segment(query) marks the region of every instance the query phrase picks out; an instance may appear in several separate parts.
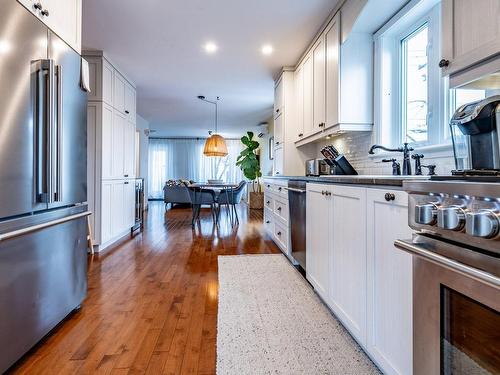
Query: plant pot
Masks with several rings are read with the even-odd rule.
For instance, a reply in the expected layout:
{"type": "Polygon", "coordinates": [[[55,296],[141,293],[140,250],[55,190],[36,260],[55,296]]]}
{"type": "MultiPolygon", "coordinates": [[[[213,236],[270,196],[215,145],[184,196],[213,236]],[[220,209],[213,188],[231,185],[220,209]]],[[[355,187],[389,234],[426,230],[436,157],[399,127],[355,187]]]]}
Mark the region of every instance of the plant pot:
{"type": "Polygon", "coordinates": [[[262,210],[264,206],[264,194],[261,192],[250,192],[249,195],[249,208],[252,209],[257,209],[262,210]]]}

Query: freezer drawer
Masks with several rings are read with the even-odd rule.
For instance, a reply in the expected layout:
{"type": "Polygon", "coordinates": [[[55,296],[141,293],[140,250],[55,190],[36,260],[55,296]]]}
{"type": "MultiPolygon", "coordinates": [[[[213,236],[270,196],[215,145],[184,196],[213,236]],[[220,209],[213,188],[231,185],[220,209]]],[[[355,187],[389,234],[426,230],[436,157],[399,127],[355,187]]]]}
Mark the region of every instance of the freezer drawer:
{"type": "MultiPolygon", "coordinates": [[[[2,223],[0,230],[0,348],[0,373],[6,370],[41,339],[73,310],[79,306],[86,295],[87,287],[86,273],[87,269],[86,218],[83,209],[62,210],[41,215],[35,228],[42,228],[31,232],[33,227],[20,226],[15,220],[9,223],[2,223]],[[60,224],[43,227],[55,221],[60,224]],[[27,234],[10,236],[11,233],[18,234],[25,232],[27,234]],[[4,230],[10,226],[9,231],[4,230]]],[[[33,220],[33,217],[20,219],[19,221],[33,220]]]]}

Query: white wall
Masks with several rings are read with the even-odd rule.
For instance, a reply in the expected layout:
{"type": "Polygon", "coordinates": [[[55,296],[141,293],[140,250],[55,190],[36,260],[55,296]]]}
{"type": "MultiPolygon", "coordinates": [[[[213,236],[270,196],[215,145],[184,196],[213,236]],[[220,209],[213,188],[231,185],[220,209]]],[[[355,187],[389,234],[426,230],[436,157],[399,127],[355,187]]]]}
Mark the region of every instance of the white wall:
{"type": "MultiPolygon", "coordinates": [[[[137,113],[136,128],[139,133],[139,173],[138,177],[144,178],[145,190],[145,197],[148,197],[148,168],[149,140],[145,133],[145,130],[149,129],[149,122],[142,117],[137,113]]],[[[147,207],[147,198],[145,203],[147,207]]]]}

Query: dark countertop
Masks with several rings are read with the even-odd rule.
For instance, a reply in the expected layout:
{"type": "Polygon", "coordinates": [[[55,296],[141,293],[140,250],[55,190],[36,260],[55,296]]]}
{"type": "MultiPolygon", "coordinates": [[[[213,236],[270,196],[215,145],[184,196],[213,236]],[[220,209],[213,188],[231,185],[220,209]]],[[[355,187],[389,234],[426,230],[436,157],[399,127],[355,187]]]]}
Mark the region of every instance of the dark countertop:
{"type": "Polygon", "coordinates": [[[402,187],[403,181],[412,180],[428,180],[430,176],[413,176],[369,175],[331,175],[327,176],[322,176],[318,177],[310,176],[262,176],[263,179],[299,180],[301,181],[322,183],[341,184],[370,185],[381,186],[391,186],[402,187]]]}

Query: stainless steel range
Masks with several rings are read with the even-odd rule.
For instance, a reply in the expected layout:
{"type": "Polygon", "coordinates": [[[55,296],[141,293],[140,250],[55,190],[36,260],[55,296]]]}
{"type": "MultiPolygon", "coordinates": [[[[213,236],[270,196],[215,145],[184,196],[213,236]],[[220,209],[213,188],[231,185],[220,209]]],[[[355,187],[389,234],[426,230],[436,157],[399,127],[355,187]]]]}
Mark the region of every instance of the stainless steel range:
{"type": "Polygon", "coordinates": [[[443,181],[405,182],[404,187],[409,194],[409,225],[416,231],[413,240],[396,240],[397,247],[414,255],[413,273],[414,374],[500,374],[500,177],[461,178],[443,181]]]}

